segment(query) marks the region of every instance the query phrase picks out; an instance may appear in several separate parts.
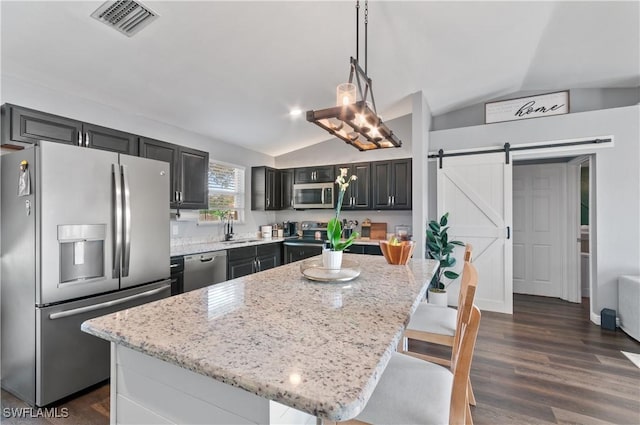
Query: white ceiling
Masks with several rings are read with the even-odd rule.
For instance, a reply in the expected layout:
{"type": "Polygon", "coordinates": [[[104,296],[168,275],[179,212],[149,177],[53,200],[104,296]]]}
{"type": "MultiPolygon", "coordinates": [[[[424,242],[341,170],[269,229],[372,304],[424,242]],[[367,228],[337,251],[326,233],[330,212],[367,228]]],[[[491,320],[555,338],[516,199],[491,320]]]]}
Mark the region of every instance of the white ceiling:
{"type": "MultiPolygon", "coordinates": [[[[329,135],[300,116],[296,121],[288,116],[289,108],[320,109],[334,105],[336,85],[348,79],[349,57],[355,54],[355,1],[243,2],[186,2],[144,1],[161,16],[131,39],[89,17],[102,2],[51,2],[1,1],[2,74],[59,90],[76,92],[83,97],[221,140],[275,156],[328,139],[329,135]]],[[[368,73],[372,79],[378,109],[386,120],[393,118],[391,110],[407,96],[421,90],[436,115],[517,91],[578,88],[633,87],[640,85],[640,63],[639,2],[388,2],[372,0],[369,5],[369,42],[368,73]]]]}

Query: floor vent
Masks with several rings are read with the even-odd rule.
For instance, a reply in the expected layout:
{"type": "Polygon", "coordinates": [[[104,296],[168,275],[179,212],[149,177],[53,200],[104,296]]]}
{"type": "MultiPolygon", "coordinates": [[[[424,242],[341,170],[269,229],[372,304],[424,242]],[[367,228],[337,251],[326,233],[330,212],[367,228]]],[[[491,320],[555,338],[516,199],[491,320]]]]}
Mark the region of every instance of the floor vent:
{"type": "Polygon", "coordinates": [[[118,0],[116,1],[108,1],[103,4],[95,11],[90,16],[94,18],[130,37],[138,32],[160,16],[156,13],[139,2],[130,0],[118,0]]]}

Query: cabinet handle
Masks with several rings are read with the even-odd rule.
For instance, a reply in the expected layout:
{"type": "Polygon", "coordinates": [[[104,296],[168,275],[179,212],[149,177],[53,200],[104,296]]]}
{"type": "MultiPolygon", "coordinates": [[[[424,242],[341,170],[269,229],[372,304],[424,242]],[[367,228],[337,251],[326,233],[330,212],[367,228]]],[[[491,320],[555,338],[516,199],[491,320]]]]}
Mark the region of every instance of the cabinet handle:
{"type": "Polygon", "coordinates": [[[77,142],[78,146],[82,146],[82,133],[80,132],[78,132],[78,138],[77,136],[78,141],[77,142]]]}
{"type": "Polygon", "coordinates": [[[85,132],[85,147],[89,147],[89,133],[87,132],[85,132]]]}
{"type": "Polygon", "coordinates": [[[390,206],[391,204],[391,196],[388,196],[388,201],[387,205],[390,206]]]}
{"type": "Polygon", "coordinates": [[[261,271],[261,263],[260,259],[255,260],[257,261],[257,271],[261,271]]]}
{"type": "Polygon", "coordinates": [[[270,200],[267,196],[266,203],[267,201],[267,207],[271,206],[270,205],[270,200]]]}
{"type": "Polygon", "coordinates": [[[393,196],[391,197],[392,201],[392,206],[395,206],[395,196],[393,196]]]}

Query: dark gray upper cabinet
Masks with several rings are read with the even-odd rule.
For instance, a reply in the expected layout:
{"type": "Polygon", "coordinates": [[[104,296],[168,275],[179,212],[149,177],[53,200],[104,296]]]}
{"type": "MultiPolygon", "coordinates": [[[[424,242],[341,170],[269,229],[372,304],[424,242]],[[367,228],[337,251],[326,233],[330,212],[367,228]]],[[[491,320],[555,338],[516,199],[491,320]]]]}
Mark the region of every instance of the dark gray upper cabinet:
{"type": "Polygon", "coordinates": [[[3,132],[3,144],[12,142],[33,143],[40,141],[48,141],[93,148],[133,155],[138,155],[137,136],[132,134],[71,119],[9,104],[5,104],[2,108],[3,132]]]}
{"type": "Polygon", "coordinates": [[[139,144],[139,151],[141,157],[159,160],[170,164],[171,184],[169,195],[170,207],[177,208],[176,198],[180,191],[182,203],[179,208],[188,209],[208,209],[208,175],[209,153],[157,140],[140,137],[139,144]]]}
{"type": "Polygon", "coordinates": [[[12,142],[29,143],[33,143],[44,140],[61,143],[76,145],[83,143],[82,136],[82,122],[9,104],[2,105],[2,139],[3,144],[12,142]]]}
{"type": "Polygon", "coordinates": [[[334,174],[334,167],[330,165],[328,166],[319,166],[299,168],[294,168],[295,172],[294,181],[296,184],[301,183],[316,183],[331,182],[335,181],[336,177],[334,174]]]}
{"type": "Polygon", "coordinates": [[[278,170],[280,173],[280,209],[282,210],[293,209],[293,167],[285,170],[278,170]]]}
{"type": "Polygon", "coordinates": [[[285,169],[279,170],[280,176],[280,200],[281,198],[280,207],[281,210],[288,209],[293,209],[293,195],[294,169],[285,169]]]}
{"type": "Polygon", "coordinates": [[[269,167],[261,166],[251,168],[251,210],[277,210],[281,209],[281,183],[279,170],[269,167]]]}
{"type": "Polygon", "coordinates": [[[412,182],[411,159],[399,159],[401,160],[378,161],[372,163],[373,201],[373,209],[392,209],[403,210],[412,208],[412,182]]]}
{"type": "Polygon", "coordinates": [[[85,145],[92,148],[106,150],[136,156],[138,155],[138,137],[132,134],[92,124],[83,123],[83,129],[85,141],[85,145]]]}
{"type": "MultiPolygon", "coordinates": [[[[340,168],[348,168],[347,179],[354,175],[358,178],[354,181],[350,181],[349,186],[344,195],[341,209],[347,210],[368,210],[372,208],[371,185],[371,162],[337,165],[335,168],[335,174],[337,177],[340,173],[340,168]]],[[[336,190],[340,189],[336,185],[336,190]]],[[[336,203],[338,198],[336,195],[336,203]]]]}
{"type": "Polygon", "coordinates": [[[182,195],[182,203],[181,208],[190,209],[208,209],[208,181],[209,159],[209,153],[207,152],[180,146],[178,150],[178,175],[180,176],[178,184],[179,189],[182,195]]]}

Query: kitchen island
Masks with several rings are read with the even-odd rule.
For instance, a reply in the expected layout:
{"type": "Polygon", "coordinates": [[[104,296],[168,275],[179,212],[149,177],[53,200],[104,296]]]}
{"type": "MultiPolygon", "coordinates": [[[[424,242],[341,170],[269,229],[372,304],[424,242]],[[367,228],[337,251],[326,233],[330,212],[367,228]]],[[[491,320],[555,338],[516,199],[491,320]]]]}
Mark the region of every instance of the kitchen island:
{"type": "Polygon", "coordinates": [[[112,342],[111,423],[140,422],[167,423],[313,423],[316,417],[334,420],[345,420],[355,417],[365,406],[400,339],[412,313],[423,298],[437,263],[431,260],[412,259],[407,266],[391,266],[380,256],[345,254],[344,258],[360,263],[361,275],[349,283],[318,283],[309,281],[300,274],[300,263],[293,263],[85,322],[82,330],[112,342]]]}

